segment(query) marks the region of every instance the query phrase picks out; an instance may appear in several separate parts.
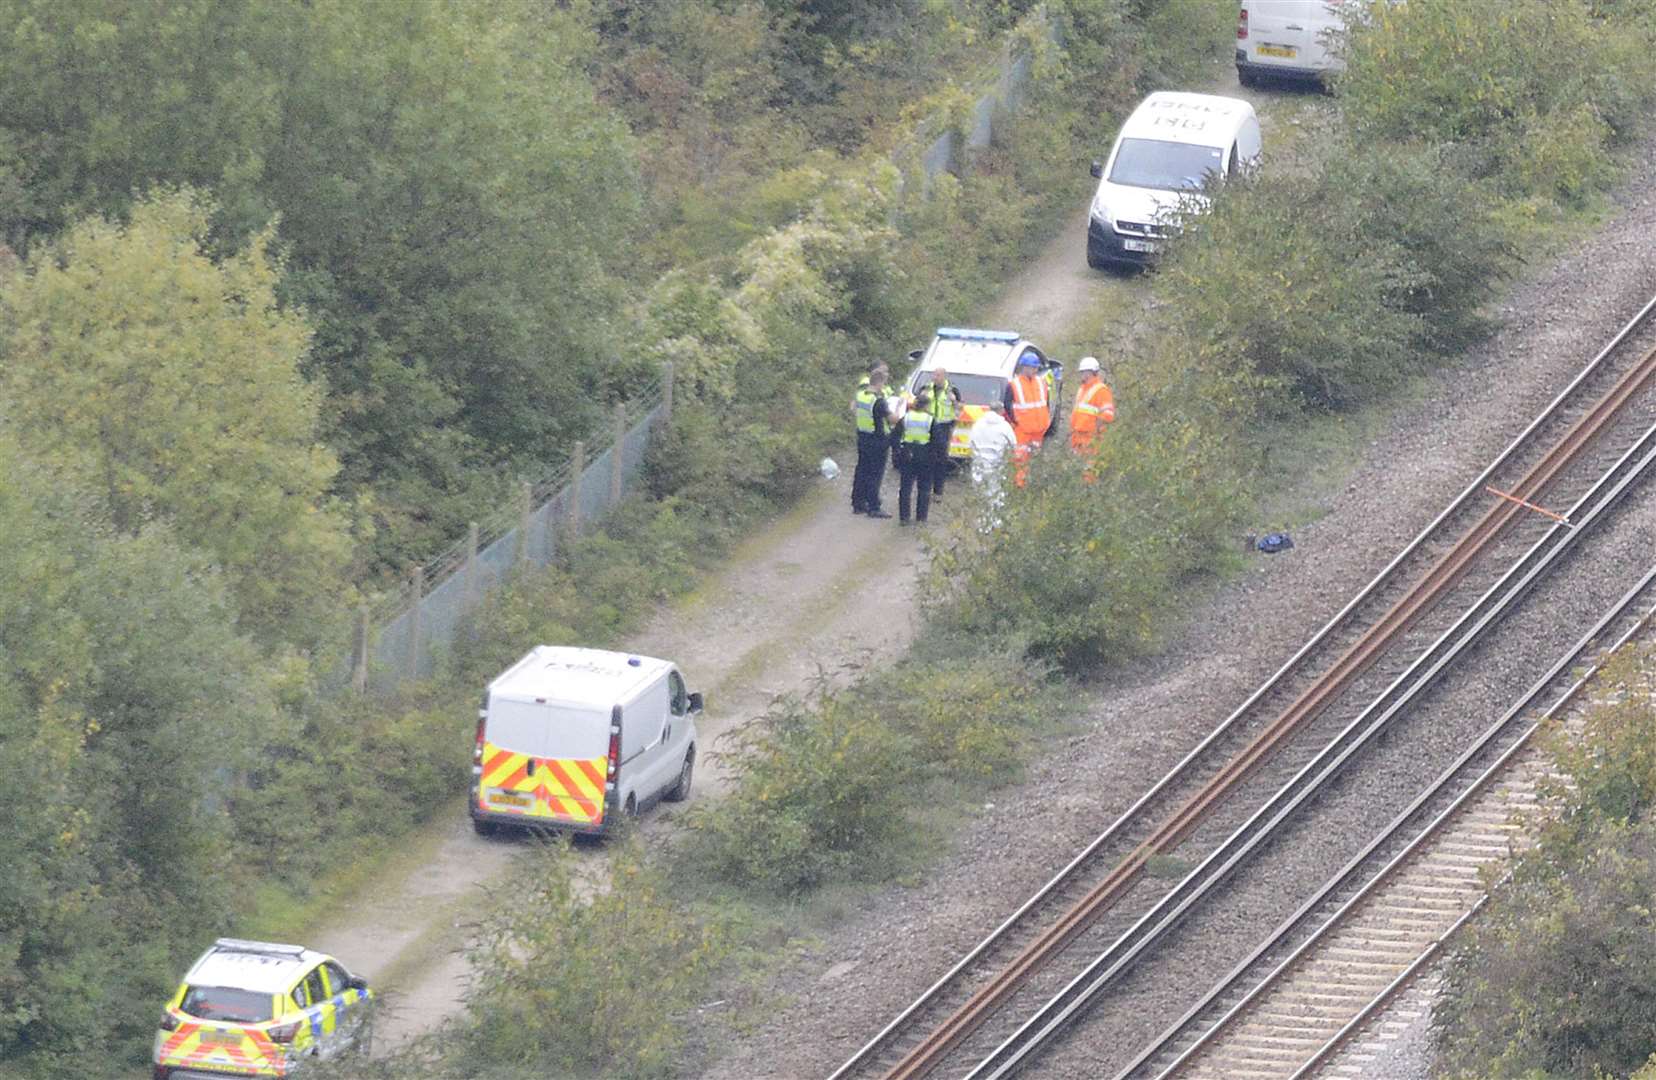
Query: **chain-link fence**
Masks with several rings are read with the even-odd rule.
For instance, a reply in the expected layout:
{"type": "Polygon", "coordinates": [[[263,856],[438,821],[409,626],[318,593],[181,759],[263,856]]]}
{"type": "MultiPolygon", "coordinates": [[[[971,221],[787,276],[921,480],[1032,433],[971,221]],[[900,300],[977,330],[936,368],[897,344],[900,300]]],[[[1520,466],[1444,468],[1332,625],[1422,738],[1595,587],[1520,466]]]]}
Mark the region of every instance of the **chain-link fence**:
{"type": "Polygon", "coordinates": [[[453,642],[463,618],[477,608],[485,596],[518,569],[550,565],[563,546],[593,527],[621,500],[640,477],[651,434],[670,420],[672,402],[670,365],[659,382],[642,390],[631,402],[617,405],[602,448],[590,453],[586,442],[576,442],[570,463],[536,483],[524,483],[516,506],[502,508],[469,528],[468,536],[431,562],[414,570],[404,591],[362,611],[350,666],[352,685],[358,690],[387,691],[406,681],[433,675],[437,656],[453,642]]]}
{"type": "MultiPolygon", "coordinates": [[[[939,172],[959,170],[962,150],[987,148],[992,141],[997,115],[1004,117],[1022,103],[1033,68],[1033,59],[1024,38],[1014,33],[1003,48],[995,73],[992,87],[975,100],[967,130],[957,131],[951,127],[933,135],[948,122],[937,118],[923,124],[917,134],[920,138],[919,165],[926,191],[939,172]]],[[[1026,30],[1040,34],[1050,41],[1057,41],[1057,27],[1041,7],[1026,16],[1026,30]]],[[[894,154],[900,165],[904,154],[915,152],[913,143],[894,154]]]]}

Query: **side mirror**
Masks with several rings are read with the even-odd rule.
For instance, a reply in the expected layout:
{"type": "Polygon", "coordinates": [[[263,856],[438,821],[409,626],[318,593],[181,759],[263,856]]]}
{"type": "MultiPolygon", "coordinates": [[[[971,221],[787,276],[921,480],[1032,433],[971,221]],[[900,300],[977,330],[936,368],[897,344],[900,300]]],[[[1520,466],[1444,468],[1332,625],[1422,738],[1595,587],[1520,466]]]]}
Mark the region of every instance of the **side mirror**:
{"type": "Polygon", "coordinates": [[[368,990],[368,985],[365,978],[358,976],[354,976],[349,979],[347,984],[348,988],[363,991],[368,990]]]}
{"type": "Polygon", "coordinates": [[[924,350],[916,349],[911,351],[907,354],[910,361],[918,363],[922,356],[924,350]]]}
{"type": "Polygon", "coordinates": [[[688,696],[688,704],[689,712],[694,713],[699,713],[703,711],[704,705],[704,701],[702,693],[698,692],[691,692],[688,696]]]}
{"type": "Polygon", "coordinates": [[[1091,164],[1089,172],[1092,177],[1096,179],[1102,179],[1103,175],[1103,166],[1102,162],[1094,160],[1091,164]]]}

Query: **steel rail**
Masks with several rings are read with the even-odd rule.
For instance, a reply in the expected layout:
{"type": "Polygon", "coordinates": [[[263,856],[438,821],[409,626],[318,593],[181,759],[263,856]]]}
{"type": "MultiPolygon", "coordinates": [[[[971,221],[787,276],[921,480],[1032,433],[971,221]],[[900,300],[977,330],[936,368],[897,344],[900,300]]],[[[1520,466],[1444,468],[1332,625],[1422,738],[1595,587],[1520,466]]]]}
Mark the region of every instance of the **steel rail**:
{"type": "Polygon", "coordinates": [[[1369,707],[1124,934],[966,1075],[968,1080],[1006,1077],[1049,1041],[1201,900],[1209,895],[1306,803],[1338,775],[1357,752],[1366,746],[1529,591],[1622,497],[1656,460],[1656,429],[1654,425],[1571,509],[1575,528],[1555,523],[1535,545],[1369,707]],[[1420,678],[1404,684],[1425,665],[1420,678]],[[1466,628],[1459,640],[1449,639],[1466,628]]]}
{"type": "MultiPolygon", "coordinates": [[[[1222,766],[1219,773],[1115,867],[1082,901],[1074,905],[886,1074],[893,1078],[922,1076],[973,1031],[1006,996],[1106,910],[1134,882],[1149,858],[1178,845],[1228,791],[1245,779],[1287,740],[1374,663],[1390,642],[1464,576],[1476,556],[1520,514],[1520,507],[1504,500],[1493,504],[1452,550],[1401,598],[1283,715],[1265,727],[1243,751],[1222,766]]],[[[1623,328],[1500,456],[1377,576],[1238,709],[1072,861],[832,1075],[837,1080],[863,1066],[896,1033],[1053,892],[1065,884],[1155,798],[1184,777],[1198,757],[1222,737],[1360,605],[1386,583],[1393,571],[1471,498],[1482,495],[1485,482],[1516,453],[1526,439],[1562,407],[1580,385],[1656,310],[1654,298],[1623,328]]],[[[1656,375],[1655,352],[1589,407],[1513,488],[1518,495],[1533,496],[1546,487],[1613,416],[1656,375]]]]}
{"type": "MultiPolygon", "coordinates": [[[[1116,1075],[1116,1080],[1126,1080],[1170,1048],[1200,1015],[1241,982],[1249,970],[1286,941],[1299,926],[1341,888],[1348,887],[1351,878],[1375,853],[1401,836],[1423,808],[1440,797],[1477,757],[1483,754],[1553,686],[1656,582],[1655,566],[1602,616],[1595,626],[1584,635],[1491,726],[1356,855],[1197,1002],[1116,1075]]],[[[1308,937],[1155,1076],[1164,1080],[1204,1050],[1381,885],[1409,860],[1473,799],[1482,794],[1530,742],[1544,722],[1566,709],[1592,681],[1608,656],[1638,635],[1656,616],[1653,605],[1612,644],[1600,651],[1600,658],[1571,685],[1447,806],[1308,937]]],[[[1336,1036],[1320,1053],[1331,1052],[1340,1036],[1336,1036]]],[[[1365,1013],[1346,1027],[1359,1024],[1365,1013]]]]}

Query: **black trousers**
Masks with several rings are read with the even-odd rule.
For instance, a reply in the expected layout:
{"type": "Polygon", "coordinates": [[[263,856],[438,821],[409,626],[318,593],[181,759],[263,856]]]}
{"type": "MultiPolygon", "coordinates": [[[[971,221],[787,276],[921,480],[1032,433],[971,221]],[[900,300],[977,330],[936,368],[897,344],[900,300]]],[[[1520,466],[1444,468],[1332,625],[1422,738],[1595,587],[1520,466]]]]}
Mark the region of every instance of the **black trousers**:
{"type": "Polygon", "coordinates": [[[851,487],[851,501],[853,511],[877,511],[881,510],[880,491],[883,480],[888,443],[887,438],[871,433],[857,432],[857,459],[851,487]]]}
{"type": "Polygon", "coordinates": [[[928,447],[932,457],[932,493],[940,497],[944,492],[944,483],[949,471],[949,448],[955,423],[949,422],[940,424],[934,423],[931,432],[931,441],[928,447]]]}
{"type": "Polygon", "coordinates": [[[901,455],[900,465],[901,477],[899,492],[899,519],[905,522],[910,520],[911,492],[913,493],[914,520],[922,522],[927,520],[931,498],[933,457],[927,444],[898,451],[901,455]]]}

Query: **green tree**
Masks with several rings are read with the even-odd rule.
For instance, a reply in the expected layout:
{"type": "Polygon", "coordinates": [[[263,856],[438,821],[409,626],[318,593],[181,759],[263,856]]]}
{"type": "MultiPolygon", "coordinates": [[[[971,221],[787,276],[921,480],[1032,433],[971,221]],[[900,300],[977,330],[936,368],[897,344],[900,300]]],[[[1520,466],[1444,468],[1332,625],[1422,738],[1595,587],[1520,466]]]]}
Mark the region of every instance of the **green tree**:
{"type": "Polygon", "coordinates": [[[103,520],[102,501],[22,452],[8,431],[0,434],[0,547],[0,641],[0,845],[0,1062],[25,1052],[40,1075],[84,1073],[75,1054],[94,1053],[106,1072],[109,1052],[138,1051],[154,1020],[154,1008],[187,952],[226,920],[231,857],[222,809],[227,779],[267,739],[285,734],[273,689],[254,645],[234,629],[234,604],[210,565],[155,523],[134,534],[116,532],[103,520]]]}
{"type": "Polygon", "coordinates": [[[27,448],[97,492],[111,521],[123,532],[137,535],[150,520],[164,521],[223,566],[240,608],[240,624],[268,643],[316,644],[341,606],[342,576],[351,554],[350,517],[327,493],[339,466],[317,441],[318,398],[297,370],[310,336],[304,317],[275,303],[278,264],[269,257],[270,232],[255,235],[240,253],[215,264],[203,249],[211,205],[187,191],[150,197],[137,204],[126,226],[95,217],[76,226],[0,285],[0,308],[7,316],[0,343],[0,387],[9,421],[27,448]]]}

